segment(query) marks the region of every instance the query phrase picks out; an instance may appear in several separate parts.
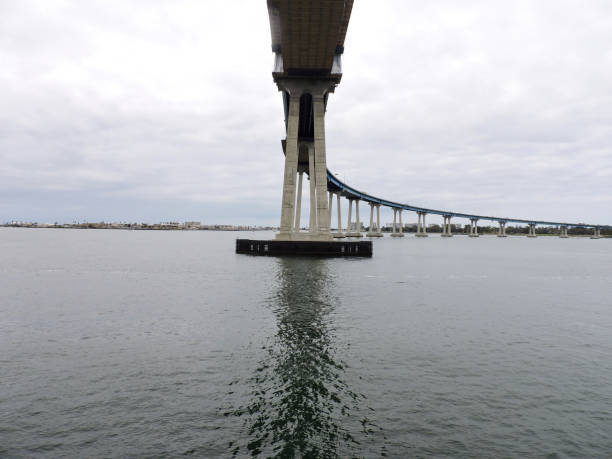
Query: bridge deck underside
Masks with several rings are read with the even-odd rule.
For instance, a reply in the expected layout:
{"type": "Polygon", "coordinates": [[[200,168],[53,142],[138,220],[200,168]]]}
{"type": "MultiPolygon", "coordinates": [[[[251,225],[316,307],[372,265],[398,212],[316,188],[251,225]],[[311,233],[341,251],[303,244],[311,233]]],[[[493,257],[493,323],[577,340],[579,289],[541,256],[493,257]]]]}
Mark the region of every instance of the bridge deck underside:
{"type": "Polygon", "coordinates": [[[343,47],[353,2],[352,0],[268,0],[268,6],[272,39],[272,49],[282,51],[284,74],[276,76],[313,75],[327,75],[331,72],[334,56],[337,52],[339,47],[343,47]]]}

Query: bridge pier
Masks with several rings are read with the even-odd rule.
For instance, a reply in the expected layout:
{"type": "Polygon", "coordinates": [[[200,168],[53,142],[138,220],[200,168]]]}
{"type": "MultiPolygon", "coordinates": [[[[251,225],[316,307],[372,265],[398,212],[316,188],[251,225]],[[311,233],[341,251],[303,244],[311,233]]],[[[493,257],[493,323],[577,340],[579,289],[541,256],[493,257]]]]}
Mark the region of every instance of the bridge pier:
{"type": "Polygon", "coordinates": [[[359,199],[349,198],[349,217],[347,227],[346,237],[355,237],[359,238],[363,236],[360,231],[360,224],[361,226],[359,215],[359,199]],[[352,210],[352,204],[355,200],[355,214],[356,220],[355,225],[355,229],[353,232],[352,225],[352,220],[351,216],[352,210]]]}
{"type": "Polygon", "coordinates": [[[506,230],[506,221],[499,221],[499,230],[497,236],[498,237],[507,237],[506,230]]]}
{"type": "Polygon", "coordinates": [[[331,239],[330,228],[330,214],[327,199],[327,176],[326,155],[325,132],[325,103],[324,99],[330,85],[328,81],[327,83],[315,89],[311,89],[314,125],[315,174],[316,180],[315,184],[317,196],[317,232],[321,234],[327,234],[331,239]]]}
{"type": "Polygon", "coordinates": [[[478,224],[478,219],[473,218],[471,219],[470,220],[470,230],[469,237],[479,237],[477,222],[478,224]]]}
{"type": "MultiPolygon", "coordinates": [[[[328,195],[328,173],[326,163],[325,110],[328,96],[341,81],[344,41],[353,1],[339,2],[335,0],[328,5],[310,6],[307,1],[287,2],[267,1],[272,40],[272,50],[275,55],[272,77],[282,95],[285,118],[286,137],[282,142],[285,157],[281,206],[280,230],[273,241],[236,240],[236,252],[258,255],[372,256],[372,241],[333,241],[333,236],[342,237],[342,228],[340,224],[337,233],[331,236],[331,209],[334,195],[328,195]],[[310,219],[308,232],[300,232],[303,176],[304,171],[308,174],[310,183],[310,219]],[[284,33],[289,26],[292,33],[284,33]]],[[[359,237],[359,207],[357,202],[356,212],[359,237]]],[[[337,216],[341,224],[340,205],[337,216]]]]}
{"type": "Polygon", "coordinates": [[[287,118],[287,132],[285,154],[285,163],[282,202],[280,232],[276,237],[280,239],[292,240],[291,236],[294,216],[295,195],[296,185],[295,180],[297,172],[298,158],[298,133],[299,111],[299,98],[294,97],[290,97],[289,102],[287,118]]]}
{"type": "Polygon", "coordinates": [[[297,190],[297,201],[295,211],[295,220],[293,230],[295,232],[300,232],[301,204],[302,195],[303,175],[303,171],[299,171],[299,176],[297,190]]]}
{"type": "Polygon", "coordinates": [[[345,232],[346,237],[350,237],[349,236],[351,232],[352,218],[352,214],[353,200],[350,198],[348,198],[348,205],[349,203],[347,220],[346,234],[345,232]]]}
{"type": "Polygon", "coordinates": [[[418,218],[417,229],[417,233],[414,235],[417,237],[428,237],[428,235],[426,231],[426,222],[425,220],[426,212],[417,212],[418,218]]]}
{"type": "MultiPolygon", "coordinates": [[[[337,203],[337,232],[333,234],[334,239],[335,238],[343,238],[347,237],[345,235],[342,231],[341,214],[341,195],[340,193],[336,193],[337,203]]],[[[330,207],[330,216],[331,214],[331,205],[330,207]]],[[[331,216],[330,219],[331,221],[331,216]]]]}
{"type": "Polygon", "coordinates": [[[309,240],[318,241],[333,240],[330,228],[331,215],[330,210],[331,200],[328,200],[325,137],[325,96],[336,84],[332,81],[314,78],[277,78],[276,82],[280,90],[284,91],[286,102],[286,120],[287,134],[285,142],[285,168],[280,230],[275,239],[282,240],[309,240]],[[308,162],[308,172],[310,184],[310,204],[309,231],[305,233],[299,231],[298,214],[301,214],[301,185],[302,175],[296,180],[298,173],[298,164],[300,160],[302,165],[308,162]],[[311,117],[310,136],[302,131],[306,118],[301,120],[300,117],[311,117]],[[306,149],[302,157],[301,149],[306,149]]]}
{"type": "Polygon", "coordinates": [[[404,237],[403,230],[402,213],[402,209],[393,208],[394,212],[394,221],[393,226],[394,224],[393,233],[390,235],[393,237],[404,237]],[[399,216],[399,230],[396,229],[396,214],[400,215],[399,216]]]}
{"type": "Polygon", "coordinates": [[[535,223],[530,223],[529,226],[529,231],[527,237],[533,238],[537,237],[536,231],[536,227],[535,223]]]}
{"type": "Polygon", "coordinates": [[[382,234],[380,230],[380,204],[370,203],[369,204],[371,208],[370,211],[370,225],[369,230],[366,234],[367,237],[382,237],[382,234]],[[374,231],[373,222],[373,216],[374,208],[376,208],[377,215],[376,224],[376,231],[374,231]]]}
{"type": "Polygon", "coordinates": [[[568,227],[566,226],[561,226],[560,229],[560,238],[568,238],[568,227]]]}
{"type": "Polygon", "coordinates": [[[451,224],[450,225],[451,216],[449,215],[445,215],[447,216],[443,216],[443,227],[441,237],[452,237],[451,224]]]}
{"type": "Polygon", "coordinates": [[[601,235],[600,228],[596,227],[595,229],[594,227],[594,232],[593,236],[589,237],[592,239],[600,239],[601,237],[601,235]]]}
{"type": "Polygon", "coordinates": [[[310,194],[310,213],[309,230],[311,234],[315,234],[317,231],[317,218],[316,195],[316,189],[314,163],[315,159],[314,152],[314,145],[308,145],[309,172],[310,194]]]}

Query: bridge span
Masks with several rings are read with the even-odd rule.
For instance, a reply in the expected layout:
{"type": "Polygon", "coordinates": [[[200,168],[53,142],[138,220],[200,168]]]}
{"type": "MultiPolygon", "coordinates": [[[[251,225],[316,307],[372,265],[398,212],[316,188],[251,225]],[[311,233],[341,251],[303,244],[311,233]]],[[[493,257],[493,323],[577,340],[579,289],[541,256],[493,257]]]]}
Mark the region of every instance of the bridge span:
{"type": "MultiPolygon", "coordinates": [[[[332,243],[334,238],[362,237],[359,202],[366,202],[370,207],[369,229],[365,236],[381,237],[380,207],[392,208],[394,217],[391,236],[403,237],[402,213],[406,211],[415,212],[418,217],[416,237],[427,237],[426,215],[438,215],[443,217],[443,238],[452,236],[451,218],[460,218],[470,220],[470,236],[478,237],[478,221],[485,220],[499,223],[498,236],[505,237],[507,222],[529,226],[529,237],[536,237],[536,226],[543,225],[560,227],[560,237],[568,237],[568,228],[579,227],[593,229],[593,238],[600,238],[602,228],[612,228],[608,225],[502,217],[428,208],[384,199],[362,192],[341,181],[327,169],[325,134],[325,116],[328,98],[342,79],[342,53],[354,0],[267,0],[274,59],[273,79],[282,95],[286,133],[286,138],[281,141],[285,159],[280,228],[275,240],[285,243],[332,243]],[[309,178],[310,212],[307,232],[301,229],[302,198],[304,175],[309,178]],[[345,232],[342,225],[341,198],[348,199],[348,212],[345,232]],[[337,231],[331,231],[334,200],[336,201],[337,231]],[[353,221],[353,204],[355,208],[355,221],[353,221]]],[[[344,246],[341,251],[357,251],[359,246],[344,246]]],[[[251,249],[257,244],[249,242],[251,249]]],[[[267,251],[269,245],[263,244],[267,251]]]]}
{"type": "Polygon", "coordinates": [[[530,234],[535,235],[534,229],[536,225],[549,226],[555,226],[561,228],[561,237],[567,237],[567,228],[590,228],[594,230],[594,237],[601,237],[600,233],[601,229],[610,229],[612,226],[608,225],[570,222],[520,219],[519,218],[482,215],[453,211],[427,208],[388,200],[371,195],[360,191],[340,181],[329,169],[327,172],[328,190],[331,195],[337,195],[345,197],[349,200],[363,201],[374,207],[382,206],[392,208],[396,212],[404,210],[414,212],[420,215],[419,220],[426,215],[430,214],[442,216],[445,220],[445,226],[450,224],[450,218],[456,217],[470,220],[472,223],[472,229],[470,235],[475,235],[473,231],[477,231],[476,223],[480,220],[482,220],[500,223],[500,232],[498,235],[504,236],[505,232],[505,225],[508,223],[516,223],[530,226],[533,230],[530,234]]]}

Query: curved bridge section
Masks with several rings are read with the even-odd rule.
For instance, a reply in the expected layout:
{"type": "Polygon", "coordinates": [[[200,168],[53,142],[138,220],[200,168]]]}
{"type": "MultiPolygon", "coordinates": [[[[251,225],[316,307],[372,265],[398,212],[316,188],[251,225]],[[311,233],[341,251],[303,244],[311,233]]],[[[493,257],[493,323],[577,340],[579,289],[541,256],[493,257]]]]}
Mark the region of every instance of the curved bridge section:
{"type": "Polygon", "coordinates": [[[331,171],[327,170],[328,190],[332,193],[339,193],[348,199],[359,200],[376,205],[380,205],[394,209],[398,209],[420,213],[462,218],[473,220],[484,220],[504,223],[508,222],[531,225],[539,225],[569,227],[594,228],[593,229],[603,228],[607,229],[612,228],[610,225],[546,221],[542,220],[530,220],[507,217],[502,217],[472,214],[447,210],[434,209],[396,202],[376,197],[353,188],[339,180],[331,171]]]}

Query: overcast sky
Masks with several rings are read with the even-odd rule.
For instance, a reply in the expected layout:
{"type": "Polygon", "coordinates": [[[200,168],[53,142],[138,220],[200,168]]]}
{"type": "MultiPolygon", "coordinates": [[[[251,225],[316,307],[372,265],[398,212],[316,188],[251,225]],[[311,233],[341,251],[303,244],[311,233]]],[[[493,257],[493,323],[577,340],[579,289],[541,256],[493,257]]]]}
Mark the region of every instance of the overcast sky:
{"type": "MultiPolygon", "coordinates": [[[[279,224],[283,162],[280,140],[284,137],[282,102],[271,77],[272,59],[266,2],[262,0],[120,1],[0,0],[0,221],[140,221],[197,220],[209,223],[279,224]]],[[[423,206],[522,218],[612,223],[612,4],[609,0],[465,1],[356,0],[345,44],[342,82],[329,100],[326,126],[328,167],[352,186],[380,197],[423,206]]]]}

